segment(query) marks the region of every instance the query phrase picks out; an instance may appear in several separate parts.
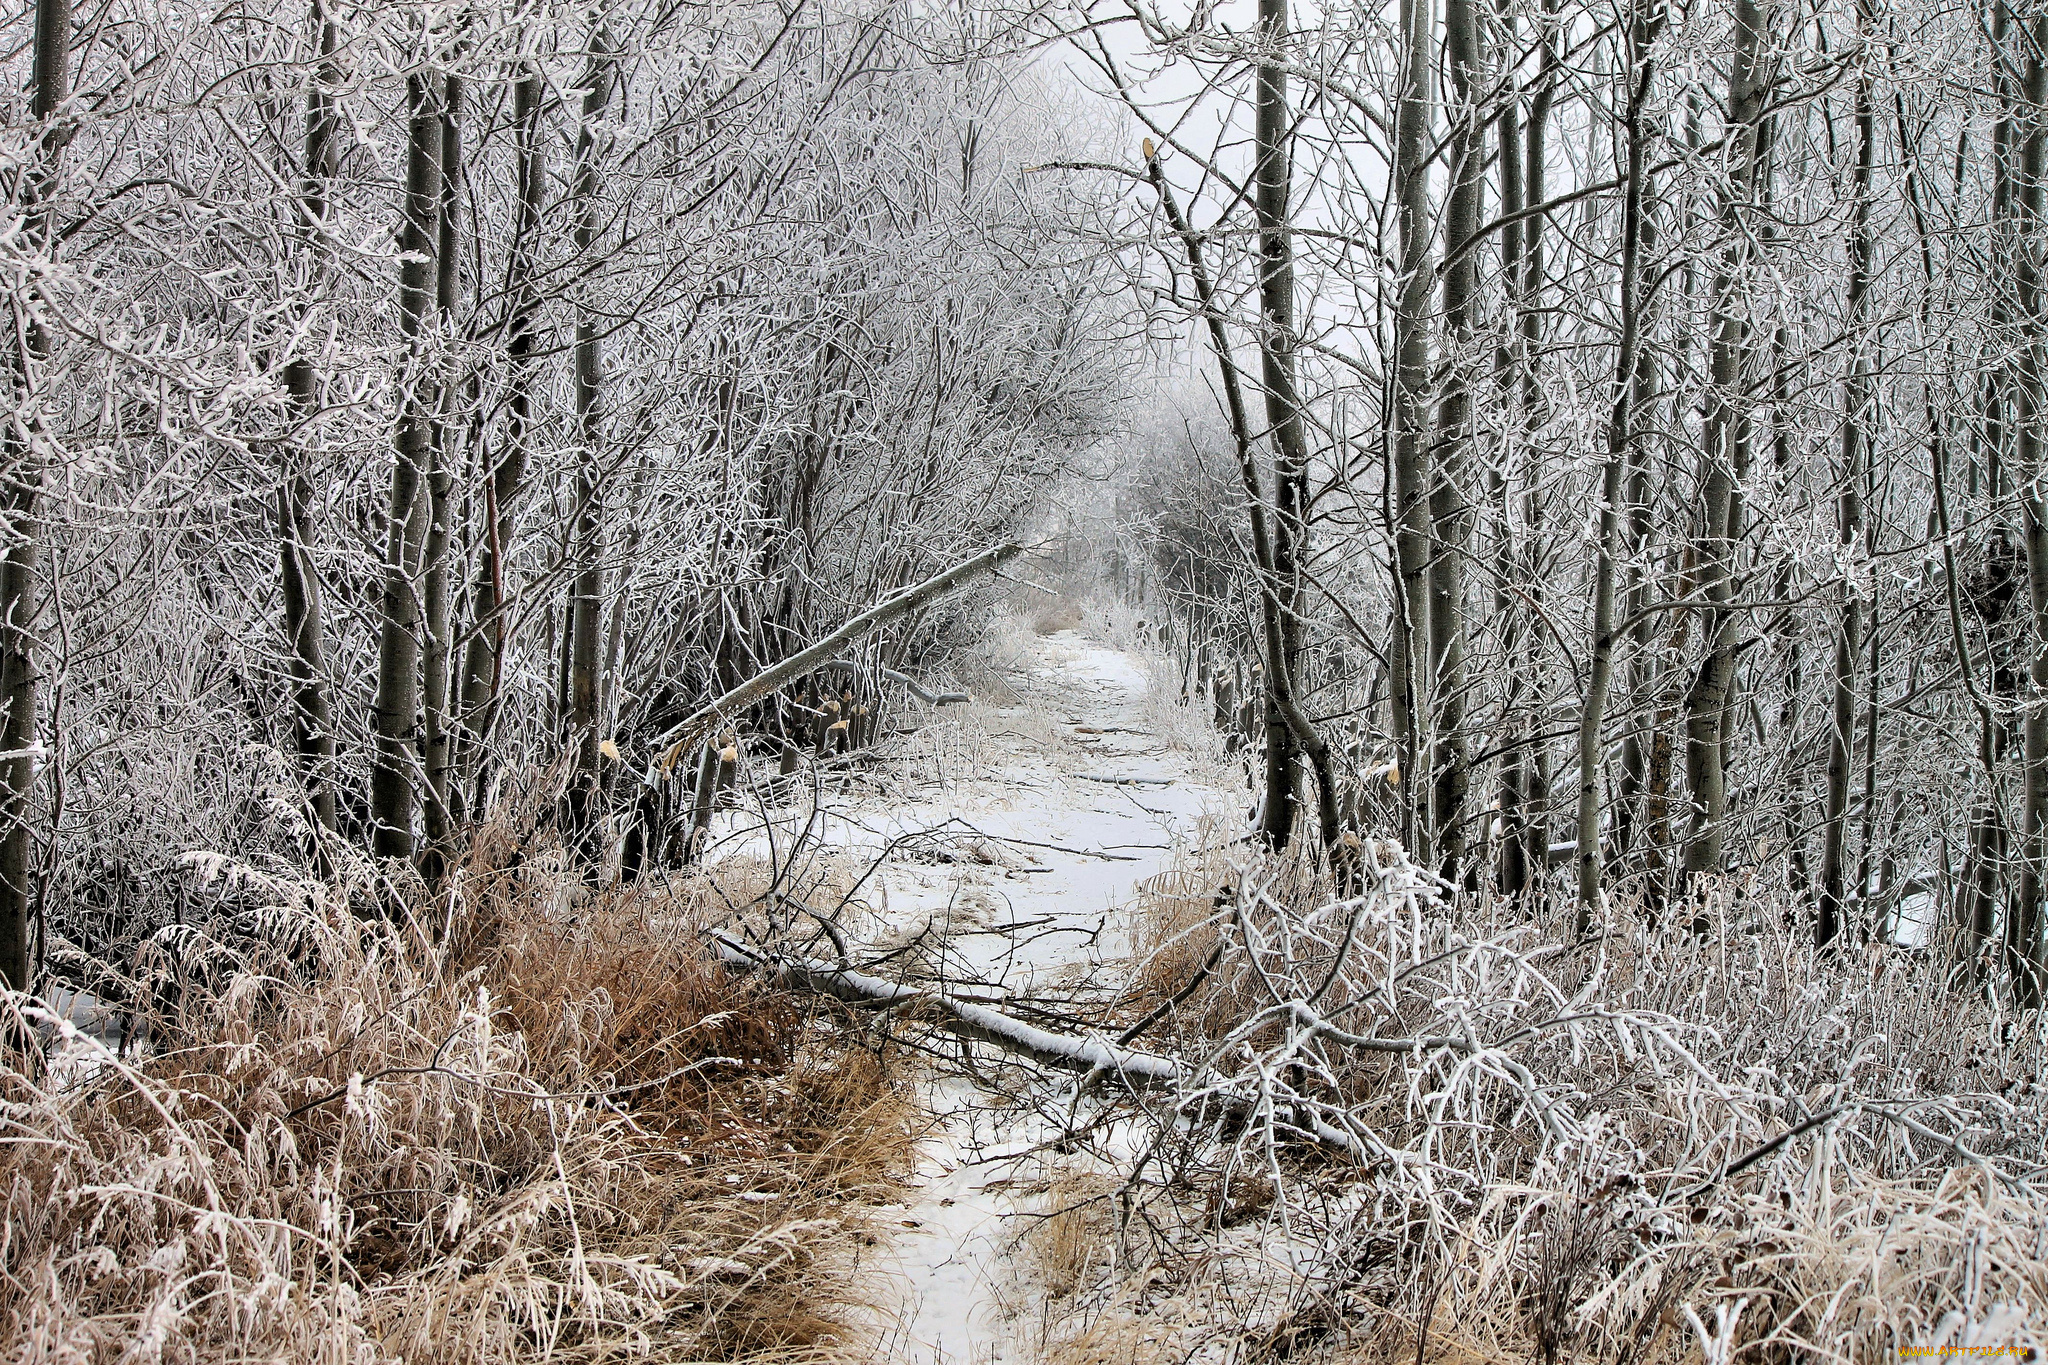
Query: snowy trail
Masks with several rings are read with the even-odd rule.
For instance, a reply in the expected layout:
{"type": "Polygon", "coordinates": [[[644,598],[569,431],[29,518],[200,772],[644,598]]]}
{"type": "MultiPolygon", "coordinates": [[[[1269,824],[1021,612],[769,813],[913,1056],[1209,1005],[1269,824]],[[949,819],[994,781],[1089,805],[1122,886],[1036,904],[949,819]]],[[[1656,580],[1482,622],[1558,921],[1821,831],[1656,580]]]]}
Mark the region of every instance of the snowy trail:
{"type": "MultiPolygon", "coordinates": [[[[908,926],[932,915],[955,926],[954,946],[995,998],[1013,999],[1092,968],[1118,974],[1129,949],[1120,913],[1141,882],[1165,868],[1175,841],[1190,839],[1202,814],[1222,809],[1229,798],[1201,775],[1193,757],[1148,731],[1145,670],[1139,658],[1066,631],[1032,640],[1023,686],[1039,714],[1060,721],[1049,743],[1024,734],[999,772],[953,783],[942,800],[907,803],[889,813],[892,825],[907,831],[956,817],[1006,842],[1030,867],[963,865],[931,867],[892,859],[885,867],[889,921],[908,926]],[[1012,929],[1007,933],[986,932],[991,920],[1012,929]],[[1092,780],[1107,777],[1142,780],[1134,784],[1092,780]]],[[[890,1283],[892,1359],[912,1365],[982,1365],[1029,1360],[1034,1354],[1014,1333],[1035,1307],[1016,1237],[1039,1203],[1011,1192],[1043,1177],[1033,1149],[1044,1129],[1028,1110],[1001,1110],[964,1078],[925,1087],[935,1127],[922,1146],[917,1188],[900,1218],[903,1228],[880,1267],[890,1283]]],[[[984,711],[990,734],[1004,735],[1004,718],[1026,713],[1020,707],[984,711]]]]}

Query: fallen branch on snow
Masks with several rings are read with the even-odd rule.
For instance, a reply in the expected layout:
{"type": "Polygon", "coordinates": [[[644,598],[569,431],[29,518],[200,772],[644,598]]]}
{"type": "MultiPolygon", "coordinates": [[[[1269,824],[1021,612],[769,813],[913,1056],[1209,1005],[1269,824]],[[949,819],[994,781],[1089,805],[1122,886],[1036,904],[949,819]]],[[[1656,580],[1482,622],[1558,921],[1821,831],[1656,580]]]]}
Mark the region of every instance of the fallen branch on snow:
{"type": "MultiPolygon", "coordinates": [[[[931,692],[911,677],[895,669],[880,665],[877,671],[886,680],[897,682],[918,699],[929,705],[939,706],[970,703],[973,699],[967,692],[931,692]]],[[[829,669],[858,675],[862,667],[850,660],[832,660],[820,666],[820,672],[829,669]]]]}
{"type": "MultiPolygon", "coordinates": [[[[726,965],[759,974],[780,984],[815,991],[852,1003],[897,1009],[926,1003],[946,1015],[945,1026],[963,1037],[991,1043],[1041,1065],[1085,1073],[1080,1085],[1084,1091],[1113,1076],[1133,1091],[1170,1086],[1183,1090],[1179,1107],[1215,1105],[1222,1111],[1248,1116],[1273,1105],[1273,1096],[1226,1089],[1194,1087],[1196,1070],[1167,1057],[1103,1041],[1055,1033],[940,990],[907,985],[814,959],[773,954],[753,948],[714,929],[705,935],[726,965]]],[[[1296,1111],[1282,1121],[1328,1149],[1364,1162],[1376,1156],[1359,1137],[1311,1113],[1296,1111]]]]}
{"type": "Polygon", "coordinates": [[[706,935],[726,964],[853,1003],[892,1006],[914,1003],[927,1003],[950,1017],[947,1026],[974,1039],[990,1042],[1045,1065],[1086,1072],[1108,1071],[1134,1088],[1183,1081],[1186,1069],[1172,1059],[1127,1047],[1050,1032],[1007,1015],[938,990],[897,983],[853,969],[818,960],[765,953],[714,930],[706,935]]]}

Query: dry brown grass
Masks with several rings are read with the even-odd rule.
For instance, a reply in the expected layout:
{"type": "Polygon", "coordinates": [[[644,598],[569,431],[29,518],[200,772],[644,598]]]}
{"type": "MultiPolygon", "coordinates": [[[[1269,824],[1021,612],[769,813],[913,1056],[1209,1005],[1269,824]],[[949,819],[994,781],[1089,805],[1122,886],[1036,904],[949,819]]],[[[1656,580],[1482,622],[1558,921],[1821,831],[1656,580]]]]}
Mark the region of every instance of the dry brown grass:
{"type": "MultiPolygon", "coordinates": [[[[1220,940],[1233,934],[1239,890],[1248,871],[1260,884],[1289,901],[1308,901],[1327,890],[1326,879],[1306,856],[1261,856],[1249,864],[1242,848],[1234,849],[1212,824],[1204,822],[1191,846],[1177,854],[1169,867],[1141,883],[1132,906],[1132,970],[1125,999],[1129,1014],[1141,1018],[1180,996],[1169,1016],[1147,1033],[1153,1036],[1179,1036],[1190,1041],[1219,1037],[1256,1008],[1263,997],[1254,973],[1232,954],[1203,974],[1220,940]]],[[[1271,917],[1269,906],[1256,902],[1244,911],[1257,926],[1271,917]]]]}
{"type": "Polygon", "coordinates": [[[1036,634],[1044,636],[1067,630],[1079,629],[1085,620],[1081,605],[1070,597],[1063,596],[1051,600],[1040,606],[1031,616],[1031,627],[1036,634]]]}
{"type": "Polygon", "coordinates": [[[17,1362],[387,1361],[866,1359],[856,1267],[874,1200],[890,1197],[912,1147],[907,1101],[886,1073],[810,1003],[731,978],[676,928],[670,904],[634,893],[597,895],[565,921],[540,912],[557,890],[532,868],[510,870],[474,859],[436,916],[461,928],[439,940],[415,928],[330,919],[319,963],[236,977],[215,993],[190,992],[158,1024],[159,1050],[131,1059],[69,1047],[67,1061],[40,1078],[16,1065],[0,1071],[9,1141],[0,1150],[8,1219],[0,1260],[0,1353],[17,1362]]]}
{"type": "Polygon", "coordinates": [[[1044,1292],[1060,1299],[1071,1295],[1088,1282],[1113,1258],[1116,1236],[1113,1196],[1118,1183],[1104,1174],[1065,1169],[1054,1174],[1042,1198],[1044,1209],[1026,1238],[1044,1292]]]}

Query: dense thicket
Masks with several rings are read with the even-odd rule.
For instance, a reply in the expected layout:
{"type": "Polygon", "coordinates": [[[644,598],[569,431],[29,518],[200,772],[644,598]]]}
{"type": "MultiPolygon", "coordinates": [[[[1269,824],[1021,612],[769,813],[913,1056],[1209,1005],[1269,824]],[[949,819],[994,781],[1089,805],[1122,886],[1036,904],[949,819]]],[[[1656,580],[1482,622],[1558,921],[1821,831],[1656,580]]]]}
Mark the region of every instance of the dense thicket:
{"type": "Polygon", "coordinates": [[[1589,921],[1618,889],[1662,906],[1730,873],[1791,889],[1817,941],[1940,943],[2021,1006],[2039,999],[2048,818],[2048,526],[2042,512],[2044,302],[2040,269],[2048,130],[2042,20],[2004,5],[1518,0],[1311,7],[1261,0],[1256,23],[1124,10],[1142,40],[1087,37],[1082,46],[1145,138],[1121,164],[1068,169],[1126,209],[1122,246],[1152,307],[1208,345],[1207,377],[1227,426],[1208,452],[1264,513],[1238,522],[1235,581],[1223,592],[1176,574],[1182,539],[1131,519],[1217,676],[1264,666],[1269,838],[1296,831],[1295,801],[1330,784],[1318,833],[1340,856],[1350,825],[1389,800],[1412,849],[1460,884],[1576,895],[1589,921]],[[1223,625],[1263,599],[1274,624],[1248,632],[1223,625]]]}
{"type": "MultiPolygon", "coordinates": [[[[429,875],[510,784],[559,783],[570,833],[597,859],[659,804],[640,799],[652,749],[676,716],[904,584],[1005,537],[1104,409],[1099,289],[1088,266],[1053,249],[1057,186],[1018,173],[1061,143],[962,18],[896,7],[263,3],[210,8],[45,0],[5,20],[5,459],[9,555],[0,588],[8,748],[0,854],[0,970],[24,985],[43,944],[67,939],[105,957],[182,910],[178,854],[200,848],[303,864],[376,854],[429,875]]],[[[912,659],[949,627],[940,609],[869,642],[869,659],[912,659]]]]}

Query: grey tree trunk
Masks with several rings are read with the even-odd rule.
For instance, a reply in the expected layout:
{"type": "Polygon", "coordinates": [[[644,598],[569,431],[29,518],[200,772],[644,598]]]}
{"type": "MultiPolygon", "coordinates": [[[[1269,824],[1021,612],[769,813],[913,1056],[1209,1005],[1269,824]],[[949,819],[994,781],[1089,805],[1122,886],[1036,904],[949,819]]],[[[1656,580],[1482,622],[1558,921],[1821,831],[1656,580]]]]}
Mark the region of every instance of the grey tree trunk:
{"type": "Polygon", "coordinates": [[[547,181],[541,122],[545,99],[544,79],[535,71],[518,82],[513,91],[517,145],[517,206],[506,284],[509,309],[506,325],[507,415],[501,446],[484,491],[483,543],[471,591],[471,619],[462,672],[458,769],[472,785],[471,809],[481,811],[486,798],[486,747],[495,719],[501,683],[511,593],[506,566],[514,535],[516,506],[526,481],[533,412],[534,365],[540,308],[536,252],[547,181]]]}
{"type": "Polygon", "coordinates": [[[1708,604],[1701,632],[1706,649],[1686,702],[1686,773],[1693,806],[1684,863],[1687,878],[1718,870],[1721,863],[1726,794],[1725,731],[1735,661],[1737,616],[1729,609],[1740,520],[1739,486],[1750,462],[1751,424],[1745,387],[1754,377],[1750,331],[1742,305],[1750,259],[1748,232],[1742,218],[1755,193],[1759,160],[1758,122],[1765,91],[1756,71],[1764,18],[1754,0],[1736,0],[1735,50],[1731,61],[1725,117],[1730,171],[1721,206],[1722,257],[1713,286],[1713,316],[1697,556],[1700,591],[1708,604]]]}
{"type": "Polygon", "coordinates": [[[1602,901],[1601,794],[1604,765],[1602,733],[1612,678],[1616,634],[1615,589],[1621,499],[1627,467],[1638,458],[1634,411],[1642,297],[1640,277],[1647,142],[1644,114],[1654,76],[1653,42],[1660,23],[1645,11],[1646,0],[1633,0],[1625,33],[1627,56],[1624,122],[1625,138],[1618,343],[1613,397],[1607,425],[1607,457],[1602,470],[1593,602],[1592,642],[1578,738],[1579,774],[1576,851],[1579,932],[1589,932],[1602,901]]]}
{"type": "Polygon", "coordinates": [[[1268,505],[1254,453],[1254,439],[1237,366],[1231,348],[1224,314],[1218,304],[1200,237],[1186,219],[1172,193],[1149,138],[1143,145],[1149,175],[1173,231],[1181,239],[1219,368],[1226,407],[1247,504],[1254,568],[1259,590],[1260,638],[1267,663],[1265,683],[1269,705],[1280,712],[1301,751],[1308,757],[1317,780],[1319,833],[1334,860],[1342,827],[1335,778],[1326,743],[1302,713],[1288,672],[1283,619],[1286,608],[1277,586],[1268,505]]]}
{"type": "MultiPolygon", "coordinates": [[[[2044,128],[2044,108],[2048,103],[2048,17],[2035,17],[2027,24],[2017,122],[2020,136],[2011,260],[2015,314],[2022,330],[2013,382],[2020,497],[2032,634],[2029,677],[2036,702],[2048,687],[2048,510],[2039,490],[2045,472],[2042,423],[2048,416],[2048,396],[2043,396],[2043,351],[2048,342],[2039,256],[2045,194],[2048,190],[2048,128],[2044,128]]],[[[2042,940],[2043,869],[2048,867],[2048,716],[2038,704],[2026,707],[2023,725],[2023,851],[2017,899],[2007,918],[2005,950],[2016,1005],[2023,1010],[2041,1006],[2048,955],[2042,940]]]]}
{"type": "MultiPolygon", "coordinates": [[[[7,710],[0,736],[0,842],[0,977],[10,989],[27,991],[33,987],[32,791],[36,780],[37,708],[36,645],[39,495],[44,474],[34,441],[21,439],[10,423],[5,488],[0,497],[9,543],[0,563],[0,696],[7,710]]],[[[57,247],[53,212],[48,203],[66,135],[54,121],[69,95],[69,46],[72,28],[70,0],[36,0],[30,116],[41,128],[42,138],[27,186],[30,238],[49,253],[57,247]]],[[[50,357],[50,341],[39,321],[30,318],[16,356],[19,391],[26,398],[39,386],[50,357]]]]}
{"type": "MultiPolygon", "coordinates": [[[[432,442],[427,476],[428,528],[423,548],[422,763],[424,778],[424,826],[429,857],[437,861],[446,857],[452,840],[452,777],[454,729],[451,714],[451,599],[450,536],[452,473],[461,424],[447,408],[457,392],[450,376],[444,373],[437,384],[444,407],[432,442]]],[[[458,244],[462,166],[460,127],[462,80],[452,75],[445,79],[442,115],[441,178],[436,260],[436,304],[443,336],[452,335],[461,284],[458,244]]]]}
{"type": "MultiPolygon", "coordinates": [[[[1848,327],[1852,349],[1845,383],[1842,440],[1842,485],[1837,500],[1838,541],[1845,561],[1863,530],[1862,488],[1870,422],[1870,364],[1866,329],[1873,246],[1869,218],[1874,145],[1873,75],[1866,60],[1858,78],[1854,99],[1857,151],[1849,241],[1848,327]]],[[[1832,659],[1831,723],[1823,817],[1822,875],[1815,930],[1815,945],[1825,951],[1844,929],[1846,852],[1858,667],[1862,652],[1863,604],[1856,586],[1844,581],[1832,659]]],[[[1868,4],[1858,3],[1858,28],[1867,41],[1872,31],[1868,4]]],[[[1867,888],[1859,885],[1855,895],[1860,901],[1867,888]]]]}
{"type": "MultiPolygon", "coordinates": [[[[1511,669],[1508,724],[1517,741],[1503,759],[1501,804],[1505,836],[1501,869],[1501,889],[1511,895],[1528,889],[1548,858],[1548,766],[1540,706],[1518,706],[1530,686],[1539,653],[1532,636],[1517,628],[1509,657],[1511,669]]],[[[1521,387],[1517,431],[1532,431],[1541,414],[1540,376],[1545,285],[1544,214],[1535,213],[1515,224],[1516,234],[1504,240],[1521,264],[1510,267],[1510,254],[1504,249],[1503,268],[1515,290],[1516,361],[1521,387]]],[[[1518,178],[1518,205],[1502,205],[1503,215],[1546,201],[1547,127],[1559,61],[1553,4],[1546,4],[1538,80],[1521,137],[1522,172],[1518,178]]],[[[1532,477],[1521,495],[1523,546],[1503,567],[1502,585],[1513,584],[1528,597],[1527,614],[1534,617],[1541,609],[1542,587],[1537,566],[1541,551],[1543,496],[1532,477]]],[[[1501,157],[1511,155],[1504,135],[1501,157]]],[[[1513,30],[1509,28],[1506,46],[1513,49],[1513,30]]],[[[1510,173],[1503,167],[1504,197],[1510,173]]],[[[1518,602],[1512,621],[1524,615],[1518,602]]]]}
{"type": "Polygon", "coordinates": [[[405,352],[400,358],[399,405],[381,595],[377,685],[373,711],[376,747],[370,781],[374,853],[384,858],[410,858],[414,855],[419,751],[420,563],[430,511],[423,487],[436,440],[440,401],[434,390],[434,307],[443,137],[440,77],[424,72],[409,76],[407,164],[399,301],[405,352]]]}
{"type": "Polygon", "coordinates": [[[1393,186],[1398,206],[1400,273],[1393,343],[1395,369],[1389,426],[1395,518],[1395,613],[1389,654],[1392,727],[1408,777],[1409,846],[1418,860],[1431,861],[1428,776],[1430,700],[1427,657],[1430,638],[1431,486],[1428,397],[1430,374],[1428,316],[1431,279],[1427,141],[1430,121],[1432,25],[1429,0],[1401,0],[1400,17],[1403,44],[1401,89],[1396,115],[1393,186]]]}
{"type": "Polygon", "coordinates": [[[1444,273],[1443,300],[1446,361],[1436,437],[1439,456],[1430,487],[1430,516],[1435,545],[1429,573],[1430,696],[1435,700],[1430,824],[1441,875],[1455,883],[1464,871],[1465,807],[1470,782],[1469,753],[1465,731],[1467,641],[1464,614],[1463,566],[1471,545],[1472,515],[1464,494],[1474,434],[1471,389],[1465,367],[1474,336],[1478,294],[1478,254],[1468,244],[1478,227],[1485,157],[1484,128],[1477,105],[1482,72],[1478,19],[1471,0],[1445,0],[1445,44],[1457,121],[1450,145],[1451,183],[1445,214],[1444,239],[1456,252],[1444,273]]]}
{"type": "MultiPolygon", "coordinates": [[[[1629,697],[1639,700],[1655,692],[1657,664],[1653,651],[1656,623],[1647,609],[1652,576],[1646,561],[1653,529],[1654,496],[1648,458],[1637,458],[1631,463],[1624,489],[1624,515],[1621,534],[1627,587],[1622,597],[1625,616],[1633,621],[1629,697]]],[[[1649,856],[1638,859],[1636,818],[1639,804],[1647,806],[1655,744],[1648,727],[1654,725],[1654,711],[1649,718],[1635,712],[1624,716],[1621,770],[1612,817],[1607,858],[1620,866],[1646,869],[1654,859],[1654,850],[1643,850],[1649,856]]],[[[1653,295],[1645,297],[1637,323],[1638,335],[1631,401],[1635,423],[1654,426],[1661,377],[1653,344],[1657,311],[1653,295]]],[[[1654,254],[1657,218],[1647,207],[1641,227],[1640,253],[1654,254]]],[[[1646,205],[1655,203],[1655,179],[1646,169],[1642,191],[1646,205]]]]}
{"type": "MultiPolygon", "coordinates": [[[[1494,613],[1501,626],[1501,655],[1509,663],[1501,709],[1501,729],[1509,738],[1500,769],[1502,835],[1496,858],[1496,878],[1503,891],[1512,896],[1526,887],[1529,873],[1519,821],[1523,808],[1520,763],[1527,722],[1519,664],[1523,650],[1522,605],[1515,599],[1517,572],[1512,464],[1519,463],[1527,435],[1527,412],[1521,408],[1521,375],[1528,358],[1520,353],[1512,319],[1496,354],[1496,397],[1508,414],[1506,445],[1490,476],[1495,525],[1494,613]]],[[[1498,170],[1500,213],[1505,221],[1500,233],[1500,269],[1507,305],[1518,314],[1522,306],[1525,232],[1519,216],[1526,205],[1523,175],[1520,91],[1513,92],[1498,116],[1498,170]]],[[[1516,27],[1512,9],[1502,5],[1496,17],[1501,52],[1515,53],[1516,27]]]]}
{"type": "MultiPolygon", "coordinates": [[[[1986,653],[1993,701],[1986,789],[1973,821],[1962,892],[1956,899],[1956,950],[1977,970],[1985,964],[2006,892],[2007,856],[2011,840],[2003,797],[2003,762],[2012,738],[2018,669],[2003,631],[1987,632],[1986,653]]],[[[2010,248],[2004,237],[2014,216],[2014,169],[2018,99],[2007,54],[2012,13],[2003,0],[1990,3],[1993,82],[2001,106],[1993,135],[1991,212],[1993,261],[2010,248]]],[[[2009,377],[2000,364],[1982,359],[1981,417],[1972,452],[1983,456],[1984,495],[1993,512],[1985,553],[1988,561],[2002,564],[2010,550],[2010,516],[2003,504],[2006,448],[2010,438],[2009,377]]],[[[2012,290],[1992,288],[1989,312],[1992,346],[2002,346],[2012,327],[2012,290]]],[[[1984,606],[1986,625],[2002,620],[2009,608],[1984,606]]],[[[1978,493],[1978,461],[1969,463],[1968,493],[1978,493]]]]}
{"type": "MultiPolygon", "coordinates": [[[[324,616],[319,579],[311,558],[313,488],[307,447],[319,409],[318,378],[312,361],[299,356],[285,365],[283,378],[300,426],[301,438],[290,446],[278,494],[280,581],[285,630],[291,651],[294,743],[312,817],[320,827],[332,833],[337,827],[332,711],[324,646],[324,616]]],[[[313,0],[312,19],[320,59],[308,91],[301,195],[306,251],[315,257],[322,249],[317,236],[328,213],[326,178],[332,153],[334,118],[329,87],[334,81],[335,27],[321,0],[313,0]]]]}
{"type": "MultiPolygon", "coordinates": [[[[573,356],[579,461],[574,482],[574,524],[570,556],[574,567],[568,627],[567,743],[575,753],[568,794],[568,829],[587,857],[594,856],[602,805],[599,720],[601,712],[601,639],[604,598],[603,568],[604,492],[601,471],[605,442],[602,345],[596,313],[587,299],[579,299],[573,356]]],[[[600,127],[609,105],[614,69],[605,36],[593,34],[572,192],[578,206],[573,243],[587,281],[592,274],[601,221],[599,165],[603,144],[600,127]]]]}
{"type": "MultiPolygon", "coordinates": [[[[1255,211],[1259,229],[1262,325],[1259,340],[1266,413],[1274,450],[1274,508],[1270,591],[1277,600],[1277,640],[1269,640],[1266,718],[1267,742],[1266,795],[1261,832],[1273,847],[1284,847],[1291,837],[1298,803],[1300,740],[1288,714],[1299,678],[1301,654],[1302,560],[1307,555],[1308,453],[1296,379],[1295,290],[1289,211],[1291,169],[1289,112],[1283,47],[1289,34],[1288,0],[1259,0],[1261,32],[1267,58],[1257,71],[1255,211]]],[[[1319,802],[1325,842],[1335,838],[1335,801],[1326,774],[1319,773],[1319,802]]]]}

